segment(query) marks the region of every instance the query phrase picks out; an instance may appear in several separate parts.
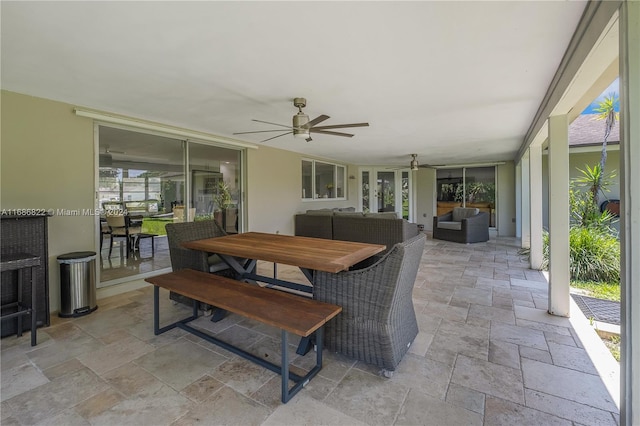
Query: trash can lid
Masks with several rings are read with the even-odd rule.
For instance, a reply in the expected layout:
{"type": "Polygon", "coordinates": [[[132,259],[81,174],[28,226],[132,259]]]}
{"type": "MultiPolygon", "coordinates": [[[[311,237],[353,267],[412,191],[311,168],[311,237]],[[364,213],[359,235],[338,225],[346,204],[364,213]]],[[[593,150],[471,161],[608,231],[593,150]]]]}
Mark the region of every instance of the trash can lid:
{"type": "Polygon", "coordinates": [[[96,252],[90,251],[82,251],[78,252],[74,252],[61,255],[58,256],[57,259],[59,263],[71,263],[82,262],[92,260],[96,258],[96,252]]]}

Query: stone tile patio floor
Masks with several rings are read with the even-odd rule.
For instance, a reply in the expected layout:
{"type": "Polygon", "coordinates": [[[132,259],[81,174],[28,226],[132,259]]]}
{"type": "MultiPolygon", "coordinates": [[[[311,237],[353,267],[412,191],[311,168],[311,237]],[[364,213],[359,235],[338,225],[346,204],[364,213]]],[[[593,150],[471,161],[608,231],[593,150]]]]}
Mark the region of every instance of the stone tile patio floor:
{"type": "MultiPolygon", "coordinates": [[[[157,337],[152,334],[152,287],[101,300],[97,311],[85,317],[65,321],[52,316],[52,326],[38,330],[38,346],[30,348],[28,333],[21,338],[9,337],[1,340],[1,425],[24,424],[84,425],[167,425],[210,424],[274,425],[292,424],[475,425],[616,425],[619,421],[618,409],[570,320],[546,314],[547,284],[541,272],[529,270],[519,254],[517,240],[500,238],[470,246],[428,239],[414,291],[414,303],[421,332],[391,379],[380,377],[376,368],[327,351],[323,370],[286,406],[279,402],[279,376],[178,329],[157,337]]],[[[201,317],[200,326],[266,357],[279,359],[279,331],[232,315],[215,324],[201,317]]],[[[173,304],[162,296],[162,322],[185,316],[187,307],[173,304]]],[[[313,354],[296,358],[293,344],[290,350],[296,366],[306,368],[313,360],[313,354]]],[[[295,277],[298,272],[281,267],[279,273],[295,277]]]]}

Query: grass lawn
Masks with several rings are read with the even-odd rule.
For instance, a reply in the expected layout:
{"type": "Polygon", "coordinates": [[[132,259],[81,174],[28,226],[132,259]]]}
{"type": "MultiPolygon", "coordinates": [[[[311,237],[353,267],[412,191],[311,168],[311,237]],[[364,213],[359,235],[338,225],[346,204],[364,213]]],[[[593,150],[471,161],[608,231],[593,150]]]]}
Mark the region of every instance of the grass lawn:
{"type": "Polygon", "coordinates": [[[582,290],[581,293],[587,296],[602,299],[616,301],[620,302],[620,285],[617,283],[584,282],[579,281],[572,281],[570,285],[574,288],[582,290]]]}
{"type": "Polygon", "coordinates": [[[616,361],[620,362],[620,336],[617,336],[613,335],[613,336],[606,338],[601,338],[613,356],[616,360],[616,361]]]}
{"type": "Polygon", "coordinates": [[[147,233],[159,235],[166,235],[165,225],[168,223],[173,223],[173,218],[166,219],[162,218],[154,218],[144,217],[143,222],[142,229],[144,233],[147,233]]]}

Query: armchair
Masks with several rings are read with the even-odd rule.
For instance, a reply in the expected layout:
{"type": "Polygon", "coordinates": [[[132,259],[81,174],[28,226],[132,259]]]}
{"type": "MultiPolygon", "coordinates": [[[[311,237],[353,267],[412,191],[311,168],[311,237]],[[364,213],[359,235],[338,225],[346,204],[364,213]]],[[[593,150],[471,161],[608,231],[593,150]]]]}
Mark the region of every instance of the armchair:
{"type": "Polygon", "coordinates": [[[418,328],[412,300],[412,291],[425,244],[426,235],[420,234],[410,239],[397,244],[379,260],[372,265],[363,269],[343,272],[335,274],[318,271],[314,274],[314,299],[340,305],[343,309],[342,313],[325,325],[325,344],[327,348],[362,361],[382,368],[385,375],[389,377],[400,362],[418,333],[418,328]]]}
{"type": "Polygon", "coordinates": [[[489,240],[489,214],[476,208],[469,208],[455,207],[453,211],[440,216],[435,216],[433,220],[433,239],[439,239],[462,243],[467,243],[484,242],[489,240]]]}

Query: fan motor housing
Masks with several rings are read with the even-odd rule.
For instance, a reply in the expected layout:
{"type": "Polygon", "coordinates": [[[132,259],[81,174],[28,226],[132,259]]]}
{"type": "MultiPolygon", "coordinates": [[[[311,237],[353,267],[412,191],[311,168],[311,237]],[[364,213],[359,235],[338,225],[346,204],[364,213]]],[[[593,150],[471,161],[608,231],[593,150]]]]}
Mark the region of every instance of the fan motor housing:
{"type": "Polygon", "coordinates": [[[309,116],[303,113],[299,113],[293,116],[293,124],[294,130],[293,128],[294,135],[297,134],[308,134],[309,132],[307,129],[303,130],[298,129],[303,128],[308,125],[309,121],[309,116]]]}

